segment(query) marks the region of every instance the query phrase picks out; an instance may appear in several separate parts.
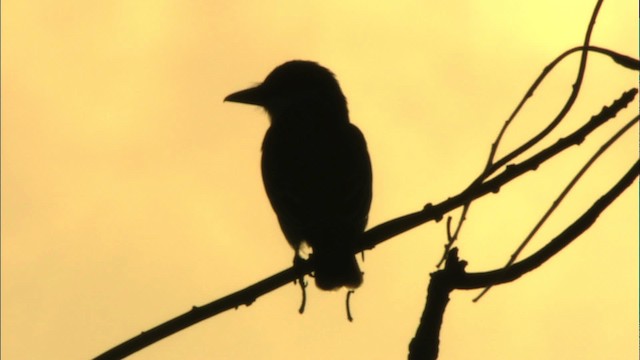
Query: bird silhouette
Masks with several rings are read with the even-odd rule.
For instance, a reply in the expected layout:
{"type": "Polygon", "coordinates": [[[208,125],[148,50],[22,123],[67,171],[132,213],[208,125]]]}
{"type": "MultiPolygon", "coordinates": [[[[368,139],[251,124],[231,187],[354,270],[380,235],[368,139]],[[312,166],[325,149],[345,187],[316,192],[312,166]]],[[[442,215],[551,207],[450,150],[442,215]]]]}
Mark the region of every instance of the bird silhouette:
{"type": "Polygon", "coordinates": [[[360,130],[349,121],[347,102],[333,73],[315,62],[297,60],[287,62],[275,68],[260,85],[231,94],[223,100],[233,102],[258,105],[264,108],[270,117],[270,126],[262,143],[262,173],[265,189],[286,239],[296,252],[294,262],[300,257],[300,251],[304,243],[312,248],[311,257],[315,266],[314,274],[316,285],[322,290],[331,290],[343,287],[356,288],[362,284],[362,275],[354,254],[355,247],[366,226],[372,195],[372,176],[370,160],[365,139],[360,130]]]}

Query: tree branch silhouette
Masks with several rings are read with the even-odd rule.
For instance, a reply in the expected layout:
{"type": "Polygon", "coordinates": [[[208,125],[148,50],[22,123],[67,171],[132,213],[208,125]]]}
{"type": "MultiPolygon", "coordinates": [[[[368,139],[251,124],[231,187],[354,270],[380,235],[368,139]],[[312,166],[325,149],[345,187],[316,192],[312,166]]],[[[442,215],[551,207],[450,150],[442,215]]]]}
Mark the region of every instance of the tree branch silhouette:
{"type": "MultiPolygon", "coordinates": [[[[508,166],[499,174],[487,181],[468,188],[459,194],[435,205],[427,204],[422,210],[393,219],[370,229],[364,233],[360,246],[355,249],[354,253],[372,249],[380,243],[432,220],[439,221],[447,213],[475,199],[491,193],[497,193],[502,186],[530,171],[537,169],[548,160],[571,146],[579,144],[591,133],[612,118],[635,98],[639,89],[633,88],[624,93],[608,107],[604,107],[601,112],[573,133],[518,164],[508,166]]],[[[96,357],[95,360],[120,359],[130,355],[158,341],[190,326],[227,310],[244,305],[250,305],[259,297],[289,283],[313,271],[313,263],[308,259],[248,287],[200,307],[194,306],[190,311],[142,333],[96,357]]]]}
{"type": "MultiPolygon", "coordinates": [[[[579,51],[585,52],[586,50],[605,55],[612,59],[617,64],[631,70],[640,71],[640,61],[631,57],[616,52],[608,49],[595,46],[580,46],[569,49],[560,55],[545,67],[543,71],[528,90],[525,95],[511,115],[505,122],[491,148],[489,157],[483,173],[474,180],[470,186],[482,181],[487,178],[510,160],[520,155],[522,153],[515,154],[515,151],[496,161],[493,160],[499,144],[507,129],[529,98],[532,97],[535,91],[552,69],[568,56],[579,51]]],[[[448,241],[446,245],[441,259],[437,266],[438,268],[446,260],[448,251],[450,250],[456,240],[466,217],[470,204],[466,204],[461,215],[454,232],[450,232],[450,224],[453,220],[449,216],[447,220],[448,228],[448,241]]],[[[535,137],[541,137],[537,141],[533,142],[534,138],[528,142],[533,146],[558,125],[551,124],[535,137]],[[542,137],[539,136],[544,133],[542,137]]],[[[575,92],[576,95],[582,81],[583,76],[579,76],[574,84],[571,97],[575,92]]],[[[520,147],[525,151],[529,148],[520,147]]]]}
{"type": "MultiPolygon", "coordinates": [[[[428,289],[427,301],[415,336],[411,341],[409,347],[409,359],[437,359],[439,348],[439,334],[445,310],[449,300],[449,293],[456,289],[474,289],[482,282],[485,289],[474,301],[476,301],[494,285],[514,280],[541,265],[575,239],[594,223],[600,213],[620,195],[638,176],[639,168],[638,162],[625,174],[615,186],[563,232],[536,253],[521,262],[515,263],[517,257],[537,231],[575,184],[597,158],[609,148],[622,134],[635,125],[640,117],[636,116],[606,142],[587,162],[561,193],[547,212],[516,251],[503,269],[481,274],[465,274],[466,262],[458,260],[457,249],[452,249],[471,203],[466,203],[454,234],[450,232],[451,216],[447,222],[448,239],[443,257],[438,266],[446,259],[445,268],[432,274],[428,289]]],[[[506,122],[492,145],[490,154],[484,171],[469,187],[481,183],[498,169],[515,159],[548,135],[562,120],[568,113],[576,99],[584,76],[588,51],[592,51],[608,55],[619,65],[634,70],[640,69],[638,60],[602,48],[589,46],[591,35],[598,13],[603,1],[599,0],[596,4],[585,36],[584,45],[566,51],[549,64],[534,83],[506,122]],[[582,52],[577,78],[569,98],[556,118],[534,137],[500,159],[494,162],[494,158],[500,142],[508,127],[524,104],[533,94],[535,90],[550,71],[566,57],[576,51],[582,52]]]]}
{"type": "Polygon", "coordinates": [[[427,303],[415,336],[410,343],[409,359],[436,359],[438,354],[439,334],[445,309],[449,299],[449,295],[454,289],[468,290],[488,287],[513,281],[540,266],[563,249],[595,223],[599,215],[626,189],[633,183],[640,173],[640,161],[636,162],[619,181],[584,213],[563,231],[542,248],[527,258],[508,267],[487,272],[473,273],[466,273],[464,269],[467,263],[459,260],[455,247],[448,255],[445,268],[431,274],[431,279],[428,289],[427,303]]]}
{"type": "Polygon", "coordinates": [[[497,193],[503,185],[529,171],[535,170],[546,161],[571,146],[580,144],[592,132],[612,118],[632,101],[639,90],[634,88],[627,91],[609,107],[604,107],[598,115],[592,117],[588,122],[568,136],[559,140],[554,144],[540,151],[518,164],[507,165],[501,173],[482,183],[476,184],[468,188],[459,194],[436,205],[427,204],[422,211],[409,214],[384,223],[365,232],[363,250],[372,248],[380,242],[411,229],[428,221],[434,220],[438,221],[447,213],[469,202],[489,193],[497,193]]]}
{"type": "MultiPolygon", "coordinates": [[[[363,234],[359,247],[355,249],[354,253],[372,249],[382,242],[430,221],[439,221],[452,210],[463,207],[463,213],[454,231],[451,230],[451,217],[447,221],[447,242],[443,258],[446,262],[444,269],[434,272],[429,285],[427,301],[417,333],[410,343],[410,359],[436,359],[438,351],[440,326],[449,297],[449,293],[455,289],[476,289],[509,282],[536,268],[565,247],[592,225],[598,217],[638,176],[638,162],[603,196],[580,217],[540,250],[525,259],[498,270],[480,273],[465,273],[464,268],[466,263],[457,258],[457,249],[451,249],[457,237],[471,202],[488,194],[497,193],[506,184],[530,171],[536,170],[547,161],[573,145],[577,145],[628,105],[636,96],[638,89],[633,88],[625,92],[609,106],[605,107],[582,126],[564,138],[517,163],[511,163],[549,134],[562,120],[570,110],[577,97],[585,71],[588,51],[608,55],[619,65],[635,70],[640,70],[639,60],[606,49],[589,45],[591,34],[602,0],[596,5],[587,30],[583,46],[575,47],[566,51],[545,67],[504,125],[493,144],[484,170],[468,187],[458,194],[434,205],[430,203],[424,206],[422,210],[393,219],[370,229],[363,234]],[[501,140],[512,121],[546,76],[555,66],[569,55],[581,51],[581,58],[577,76],[567,102],[552,122],[526,142],[499,159],[494,159],[501,140]]],[[[313,259],[298,262],[293,266],[241,290],[199,307],[195,306],[189,311],[138,335],[97,356],[96,360],[121,359],[179,331],[227,310],[244,305],[249,306],[259,297],[296,280],[303,281],[303,276],[314,271],[313,259]]]]}
{"type": "MultiPolygon", "coordinates": [[[[507,263],[506,262],[505,268],[511,266],[537,232],[551,215],[570,191],[596,160],[614,143],[625,133],[639,121],[640,116],[637,116],[627,123],[606,142],[594,154],[584,165],[558,196],[549,209],[545,213],[512,255],[507,263]]],[[[477,301],[490,290],[491,286],[487,286],[473,301],[477,301]]]]}
{"type": "MultiPolygon", "coordinates": [[[[622,66],[634,70],[640,70],[640,62],[628,56],[617,53],[611,50],[590,45],[591,35],[603,0],[599,0],[594,8],[585,36],[583,46],[575,47],[564,52],[547,65],[531,86],[504,124],[493,143],[483,172],[472,182],[470,186],[483,181],[489,177],[499,169],[522,154],[547,136],[552,130],[556,128],[568,113],[577,99],[585,75],[588,51],[591,51],[609,56],[613,61],[622,66]],[[535,91],[550,72],[563,60],[569,55],[581,50],[581,57],[576,78],[569,96],[563,107],[555,118],[542,130],[525,143],[496,161],[494,159],[501,141],[506,131],[526,102],[534,95],[535,91]]],[[[449,251],[457,239],[471,204],[465,205],[455,230],[452,234],[449,228],[452,218],[447,219],[448,231],[448,240],[441,259],[436,267],[440,267],[445,260],[449,251]]]]}

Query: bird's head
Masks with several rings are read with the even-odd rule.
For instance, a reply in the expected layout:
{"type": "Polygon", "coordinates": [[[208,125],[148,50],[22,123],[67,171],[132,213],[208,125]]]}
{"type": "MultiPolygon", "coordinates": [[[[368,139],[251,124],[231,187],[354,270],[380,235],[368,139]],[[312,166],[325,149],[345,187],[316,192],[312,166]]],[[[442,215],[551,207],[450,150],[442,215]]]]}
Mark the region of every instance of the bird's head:
{"type": "Polygon", "coordinates": [[[258,86],[236,92],[227,96],[224,101],[235,102],[262,106],[268,113],[273,124],[305,121],[332,122],[348,122],[348,114],[346,100],[333,74],[327,69],[314,62],[296,60],[287,62],[277,67],[268,75],[263,83],[258,86]]]}

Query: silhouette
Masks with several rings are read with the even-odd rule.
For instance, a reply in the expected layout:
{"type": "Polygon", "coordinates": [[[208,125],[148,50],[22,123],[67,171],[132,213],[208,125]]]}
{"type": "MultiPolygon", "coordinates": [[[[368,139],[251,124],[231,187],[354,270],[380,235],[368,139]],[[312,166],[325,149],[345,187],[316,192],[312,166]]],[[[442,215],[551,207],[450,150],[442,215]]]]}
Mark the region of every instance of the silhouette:
{"type": "Polygon", "coordinates": [[[299,260],[305,243],[314,250],[311,256],[315,266],[315,283],[321,289],[330,290],[342,287],[357,288],[362,282],[362,276],[354,254],[355,245],[366,227],[372,194],[372,177],[370,161],[365,140],[359,129],[349,122],[347,103],[336,79],[330,71],[314,62],[297,60],[288,62],[274,69],[261,85],[231,94],[223,100],[228,101],[263,106],[270,118],[270,126],[262,143],[262,175],[266,191],[286,239],[296,252],[293,261],[299,260]]]}

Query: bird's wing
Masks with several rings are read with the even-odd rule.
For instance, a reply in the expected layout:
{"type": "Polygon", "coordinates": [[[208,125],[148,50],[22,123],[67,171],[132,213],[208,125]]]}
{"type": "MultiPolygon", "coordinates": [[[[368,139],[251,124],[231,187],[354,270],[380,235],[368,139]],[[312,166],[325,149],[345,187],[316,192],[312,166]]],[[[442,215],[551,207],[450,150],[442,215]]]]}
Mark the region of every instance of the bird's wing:
{"type": "Polygon", "coordinates": [[[325,133],[317,132],[306,137],[294,136],[284,133],[268,132],[263,145],[263,156],[262,167],[264,183],[268,196],[280,222],[282,228],[290,242],[296,243],[319,229],[360,232],[364,229],[371,200],[371,167],[366,145],[363,135],[354,125],[349,125],[325,133]]]}

